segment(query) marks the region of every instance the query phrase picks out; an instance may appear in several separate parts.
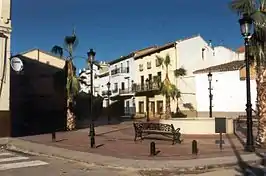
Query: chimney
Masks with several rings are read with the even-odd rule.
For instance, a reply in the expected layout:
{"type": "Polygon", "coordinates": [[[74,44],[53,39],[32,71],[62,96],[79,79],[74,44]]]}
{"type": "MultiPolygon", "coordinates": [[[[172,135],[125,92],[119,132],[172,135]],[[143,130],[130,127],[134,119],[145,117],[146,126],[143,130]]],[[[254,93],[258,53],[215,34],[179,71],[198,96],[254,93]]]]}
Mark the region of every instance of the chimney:
{"type": "Polygon", "coordinates": [[[209,44],[208,42],[209,47],[213,48],[212,47],[212,40],[209,40],[209,44]]]}

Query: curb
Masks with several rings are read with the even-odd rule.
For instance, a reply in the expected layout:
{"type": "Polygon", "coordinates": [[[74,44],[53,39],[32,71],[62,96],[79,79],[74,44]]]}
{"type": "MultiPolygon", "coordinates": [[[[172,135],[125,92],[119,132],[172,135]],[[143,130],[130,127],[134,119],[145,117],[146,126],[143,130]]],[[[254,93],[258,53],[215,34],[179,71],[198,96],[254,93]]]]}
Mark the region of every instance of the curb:
{"type": "MultiPolygon", "coordinates": [[[[144,170],[174,170],[180,173],[191,173],[197,171],[203,171],[205,172],[212,169],[224,167],[235,167],[238,163],[237,157],[233,156],[220,157],[214,158],[207,158],[187,160],[168,160],[164,161],[154,160],[144,160],[122,159],[109,156],[104,156],[97,154],[75,151],[70,150],[56,147],[52,146],[48,146],[19,139],[12,138],[2,139],[0,137],[0,145],[6,141],[7,143],[5,145],[7,150],[12,150],[30,154],[47,156],[50,157],[55,157],[72,161],[81,162],[102,167],[105,167],[119,169],[144,170]]],[[[242,155],[241,157],[243,161],[252,164],[256,164],[262,161],[260,157],[253,153],[253,154],[242,155]]]]}

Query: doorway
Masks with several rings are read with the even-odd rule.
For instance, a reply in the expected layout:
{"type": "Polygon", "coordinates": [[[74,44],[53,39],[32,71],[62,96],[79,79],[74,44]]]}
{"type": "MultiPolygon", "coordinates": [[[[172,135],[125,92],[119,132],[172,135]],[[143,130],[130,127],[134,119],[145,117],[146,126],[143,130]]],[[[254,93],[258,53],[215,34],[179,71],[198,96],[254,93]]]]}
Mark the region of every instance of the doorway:
{"type": "Polygon", "coordinates": [[[155,102],[153,101],[149,102],[151,103],[151,109],[152,115],[154,118],[155,114],[155,102]]]}

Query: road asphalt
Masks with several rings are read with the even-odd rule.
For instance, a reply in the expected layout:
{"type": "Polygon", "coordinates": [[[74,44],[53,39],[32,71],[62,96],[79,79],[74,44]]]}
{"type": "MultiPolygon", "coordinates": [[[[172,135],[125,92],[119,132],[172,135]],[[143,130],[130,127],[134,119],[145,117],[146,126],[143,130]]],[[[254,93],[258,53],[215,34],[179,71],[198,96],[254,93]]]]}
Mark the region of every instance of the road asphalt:
{"type": "MultiPolygon", "coordinates": [[[[78,162],[74,162],[52,157],[38,156],[31,155],[23,153],[4,150],[0,150],[0,176],[26,176],[30,175],[47,176],[107,176],[105,175],[112,176],[170,176],[181,175],[173,171],[146,171],[124,170],[102,167],[82,163],[78,162]]],[[[194,174],[186,174],[186,176],[191,176],[195,175],[202,176],[239,176],[244,175],[238,167],[228,169],[217,169],[210,172],[194,174]]],[[[253,173],[248,174],[251,176],[257,175],[259,176],[263,176],[262,169],[252,168],[253,173]]]]}

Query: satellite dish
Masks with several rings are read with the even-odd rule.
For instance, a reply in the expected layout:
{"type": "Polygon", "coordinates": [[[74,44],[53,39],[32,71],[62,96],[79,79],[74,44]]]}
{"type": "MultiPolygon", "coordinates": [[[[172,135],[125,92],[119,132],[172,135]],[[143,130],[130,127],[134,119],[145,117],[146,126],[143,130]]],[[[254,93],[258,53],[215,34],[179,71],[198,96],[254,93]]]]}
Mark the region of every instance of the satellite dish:
{"type": "Polygon", "coordinates": [[[12,69],[16,72],[19,72],[23,70],[23,63],[21,59],[17,57],[13,57],[11,60],[11,65],[12,69]]]}

